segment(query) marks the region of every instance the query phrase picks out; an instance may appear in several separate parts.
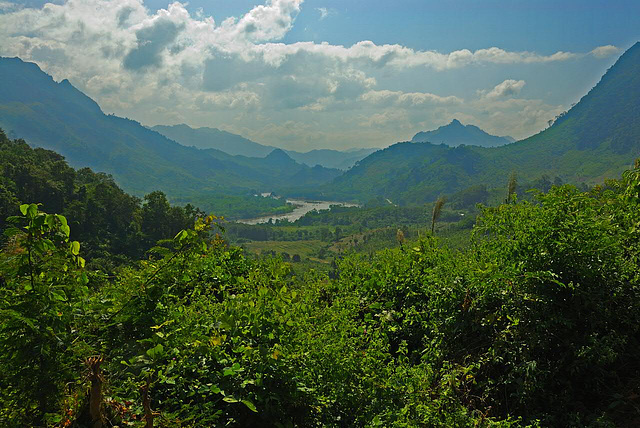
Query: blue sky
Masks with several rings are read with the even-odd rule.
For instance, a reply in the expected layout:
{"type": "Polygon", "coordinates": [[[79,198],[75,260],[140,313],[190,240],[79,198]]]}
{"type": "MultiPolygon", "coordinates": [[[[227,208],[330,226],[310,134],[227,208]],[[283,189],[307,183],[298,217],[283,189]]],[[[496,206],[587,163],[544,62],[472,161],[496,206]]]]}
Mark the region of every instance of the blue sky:
{"type": "Polygon", "coordinates": [[[297,150],[317,148],[379,147],[410,138],[417,131],[436,128],[455,118],[478,125],[492,133],[522,138],[541,130],[549,120],[583,96],[625,49],[640,39],[640,1],[407,0],[385,1],[373,0],[269,0],[262,2],[239,0],[192,0],[187,3],[152,0],[64,0],[45,6],[42,0],[0,1],[0,54],[34,61],[58,80],[65,78],[98,101],[105,111],[138,119],[146,125],[184,123],[194,126],[211,126],[239,133],[260,142],[297,150]]]}
{"type": "MultiPolygon", "coordinates": [[[[371,40],[378,44],[401,44],[415,49],[451,51],[464,48],[479,49],[489,46],[499,46],[511,50],[528,50],[550,53],[556,52],[561,45],[564,50],[585,51],[596,45],[609,44],[627,46],[637,41],[640,18],[640,1],[630,0],[457,0],[306,0],[293,28],[282,41],[286,42],[311,41],[350,45],[362,40],[371,40]],[[320,20],[319,7],[328,10],[327,18],[320,20]]],[[[186,8],[195,12],[198,8],[220,20],[232,16],[239,16],[262,2],[240,0],[190,0],[186,8]]],[[[162,0],[148,0],[144,2],[151,9],[166,8],[172,1],[162,0]]]]}

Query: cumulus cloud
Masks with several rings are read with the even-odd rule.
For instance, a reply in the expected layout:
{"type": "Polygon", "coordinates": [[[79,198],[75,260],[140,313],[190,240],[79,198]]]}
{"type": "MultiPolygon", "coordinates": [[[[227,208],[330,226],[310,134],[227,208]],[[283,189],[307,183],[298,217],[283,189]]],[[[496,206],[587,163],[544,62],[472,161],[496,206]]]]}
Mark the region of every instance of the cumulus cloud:
{"type": "Polygon", "coordinates": [[[360,126],[367,128],[387,128],[391,126],[395,128],[406,128],[411,126],[407,112],[395,110],[387,110],[380,113],[375,113],[370,116],[361,118],[360,126]]]}
{"type": "MultiPolygon", "coordinates": [[[[493,64],[508,66],[569,61],[589,55],[599,58],[612,55],[619,50],[613,46],[600,46],[586,54],[559,51],[548,55],[525,51],[515,52],[496,47],[474,50],[462,49],[451,52],[412,49],[398,44],[379,44],[364,40],[349,46],[310,42],[284,43],[283,39],[292,28],[303,7],[303,0],[268,0],[241,15],[218,22],[200,10],[190,13],[185,3],[173,2],[163,9],[151,12],[141,0],[70,0],[46,4],[39,8],[23,8],[19,1],[0,0],[0,56],[15,56],[37,63],[57,80],[67,78],[76,86],[96,99],[106,111],[135,118],[145,123],[187,121],[194,125],[224,126],[241,131],[268,144],[330,144],[376,138],[391,138],[401,126],[411,130],[429,118],[433,123],[455,114],[483,118],[488,126],[500,120],[491,118],[485,109],[494,108],[513,118],[499,102],[514,101],[525,81],[508,80],[480,94],[484,104],[452,95],[431,93],[423,86],[420,91],[408,88],[412,82],[402,82],[404,73],[445,74],[450,70],[493,64]],[[387,74],[398,75],[399,86],[388,88],[377,79],[387,74]]],[[[540,119],[556,110],[554,106],[511,104],[509,108],[529,112],[540,119]]],[[[332,14],[332,9],[316,8],[321,20],[332,14]]]]}
{"type": "MultiPolygon", "coordinates": [[[[135,70],[151,66],[159,66],[162,61],[161,52],[176,40],[178,33],[185,27],[165,19],[159,19],[150,26],[142,28],[136,31],[137,46],[130,51],[123,59],[123,66],[128,69],[135,70]]],[[[118,22],[121,22],[121,15],[118,22]]]]}
{"type": "Polygon", "coordinates": [[[508,79],[495,86],[492,90],[488,91],[483,91],[485,90],[478,91],[479,95],[489,98],[495,99],[496,98],[503,98],[518,95],[526,83],[524,80],[518,80],[508,79]]]}
{"type": "Polygon", "coordinates": [[[429,105],[449,105],[462,104],[464,100],[455,96],[440,96],[429,93],[415,92],[407,93],[399,91],[381,90],[377,91],[373,90],[362,94],[361,100],[371,104],[382,106],[389,106],[394,105],[408,108],[429,105]]]}
{"type": "Polygon", "coordinates": [[[405,68],[424,67],[440,71],[459,68],[476,64],[520,64],[543,63],[565,61],[579,57],[578,54],[559,51],[551,55],[541,55],[529,52],[511,52],[495,47],[473,51],[466,49],[459,50],[448,53],[440,53],[436,51],[419,51],[399,45],[378,45],[371,41],[361,41],[349,47],[338,45],[333,45],[326,43],[301,42],[289,44],[275,43],[268,43],[252,46],[247,55],[261,56],[267,63],[278,65],[291,56],[303,52],[335,59],[345,62],[349,61],[379,67],[390,66],[401,69],[405,68]]]}
{"type": "Polygon", "coordinates": [[[605,58],[616,54],[621,50],[615,46],[611,45],[607,45],[603,46],[597,47],[590,52],[590,54],[597,58],[605,58]]]}

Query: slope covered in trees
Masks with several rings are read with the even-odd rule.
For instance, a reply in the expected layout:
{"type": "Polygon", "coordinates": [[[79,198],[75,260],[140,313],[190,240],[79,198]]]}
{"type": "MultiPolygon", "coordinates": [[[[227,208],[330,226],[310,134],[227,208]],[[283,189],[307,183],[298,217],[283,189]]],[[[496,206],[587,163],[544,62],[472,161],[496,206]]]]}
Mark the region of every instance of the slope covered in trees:
{"type": "MultiPolygon", "coordinates": [[[[163,192],[157,191],[151,192],[141,199],[130,195],[121,190],[110,176],[103,173],[95,173],[88,168],[77,170],[69,167],[62,156],[54,152],[39,148],[33,149],[21,140],[9,140],[0,129],[0,229],[4,230],[7,225],[4,219],[19,214],[18,205],[37,200],[41,205],[40,209],[65,215],[72,231],[71,238],[83,242],[83,254],[90,260],[96,259],[114,261],[138,259],[159,240],[173,237],[180,230],[193,224],[197,215],[203,215],[200,210],[191,205],[183,207],[171,206],[163,192]]],[[[0,242],[6,242],[6,237],[0,237],[0,242]]]]}
{"type": "Polygon", "coordinates": [[[532,181],[545,174],[552,177],[559,177],[566,182],[592,184],[618,175],[631,165],[640,152],[640,43],[635,43],[602,78],[600,82],[570,110],[555,121],[551,127],[527,139],[503,146],[491,149],[469,146],[450,147],[425,143],[399,143],[372,154],[330,184],[313,190],[312,193],[329,197],[365,201],[375,196],[387,197],[396,203],[419,202],[433,200],[443,193],[453,193],[474,185],[483,184],[491,187],[502,186],[506,174],[515,170],[522,179],[532,181]]]}

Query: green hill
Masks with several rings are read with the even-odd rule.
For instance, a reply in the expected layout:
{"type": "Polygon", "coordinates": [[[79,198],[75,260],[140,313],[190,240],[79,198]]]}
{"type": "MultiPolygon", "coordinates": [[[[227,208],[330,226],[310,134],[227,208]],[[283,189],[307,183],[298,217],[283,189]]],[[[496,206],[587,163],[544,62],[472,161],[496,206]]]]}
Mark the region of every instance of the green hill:
{"type": "Polygon", "coordinates": [[[170,197],[202,204],[202,200],[221,194],[246,194],[250,191],[271,191],[290,184],[315,186],[336,177],[341,171],[310,167],[291,160],[284,169],[264,159],[230,155],[215,149],[202,150],[181,145],[135,121],[103,113],[98,104],[70,84],[67,80],[57,83],[36,65],[16,58],[0,58],[0,126],[13,138],[24,138],[30,145],[51,149],[65,156],[71,166],[88,167],[111,174],[124,190],[139,195],[158,189],[165,191],[170,197]]]}
{"type": "Polygon", "coordinates": [[[451,194],[477,184],[499,187],[504,186],[510,173],[515,170],[520,181],[531,181],[546,175],[574,183],[596,183],[608,178],[619,176],[640,154],[640,43],[636,43],[608,70],[599,83],[570,110],[556,120],[551,127],[529,138],[497,148],[485,148],[473,146],[459,146],[455,148],[427,143],[399,143],[370,155],[353,168],[329,184],[313,191],[319,196],[365,201],[378,196],[388,198],[395,203],[412,203],[433,200],[440,194],[451,194]]]}

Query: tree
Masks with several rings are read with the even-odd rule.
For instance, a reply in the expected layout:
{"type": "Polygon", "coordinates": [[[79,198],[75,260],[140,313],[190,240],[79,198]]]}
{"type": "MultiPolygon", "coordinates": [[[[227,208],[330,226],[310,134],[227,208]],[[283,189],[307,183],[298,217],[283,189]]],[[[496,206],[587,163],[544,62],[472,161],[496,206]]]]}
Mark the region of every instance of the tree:
{"type": "Polygon", "coordinates": [[[7,419],[15,426],[32,425],[47,426],[46,415],[57,410],[58,401],[64,384],[73,377],[72,373],[77,359],[73,351],[83,343],[72,331],[72,326],[83,313],[78,306],[87,292],[87,277],[83,271],[84,259],[79,255],[80,243],[69,239],[70,229],[64,216],[42,213],[36,204],[25,204],[20,206],[21,216],[12,217],[8,220],[15,225],[6,231],[10,238],[10,247],[4,250],[0,259],[0,270],[3,274],[5,284],[0,290],[0,401],[5,409],[11,409],[7,419]]]}

